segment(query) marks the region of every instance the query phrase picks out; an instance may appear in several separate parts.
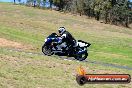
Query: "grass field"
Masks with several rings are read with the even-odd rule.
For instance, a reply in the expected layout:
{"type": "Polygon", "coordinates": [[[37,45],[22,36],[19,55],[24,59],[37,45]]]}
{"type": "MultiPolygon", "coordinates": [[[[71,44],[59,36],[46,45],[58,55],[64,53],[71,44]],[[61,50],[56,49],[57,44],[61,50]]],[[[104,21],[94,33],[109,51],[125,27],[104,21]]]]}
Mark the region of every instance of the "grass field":
{"type": "Polygon", "coordinates": [[[75,16],[71,14],[67,13],[67,14],[49,10],[43,10],[35,8],[17,5],[15,5],[8,3],[0,3],[0,87],[3,88],[99,88],[131,88],[132,83],[128,84],[88,84],[80,87],[76,82],[75,78],[76,72],[77,67],[81,65],[86,69],[88,73],[100,74],[104,74],[104,73],[108,74],[117,73],[122,74],[124,73],[132,75],[132,70],[121,69],[117,68],[103,66],[98,64],[98,65],[90,63],[79,62],[73,61],[66,61],[56,56],[50,56],[52,57],[37,55],[32,55],[20,52],[10,51],[8,50],[9,48],[18,49],[29,52],[36,52],[41,53],[41,47],[45,38],[53,32],[57,32],[58,26],[65,26],[69,32],[71,32],[76,39],[80,39],[91,43],[92,44],[89,50],[89,55],[88,60],[96,61],[101,62],[118,65],[127,66],[132,68],[132,28],[127,28],[106,24],[101,23],[94,20],[95,19],[90,19],[84,16],[80,17],[81,16],[75,16]]]}

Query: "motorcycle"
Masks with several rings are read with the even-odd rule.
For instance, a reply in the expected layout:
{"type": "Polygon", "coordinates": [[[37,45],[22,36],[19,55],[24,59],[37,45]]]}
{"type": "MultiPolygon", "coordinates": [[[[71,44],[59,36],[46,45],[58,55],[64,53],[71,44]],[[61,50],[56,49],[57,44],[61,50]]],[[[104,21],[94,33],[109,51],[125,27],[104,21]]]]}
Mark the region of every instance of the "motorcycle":
{"type": "Polygon", "coordinates": [[[46,55],[50,56],[54,54],[57,55],[61,56],[60,55],[66,56],[73,57],[77,60],[82,61],[86,59],[88,55],[88,53],[87,48],[92,44],[83,41],[81,40],[76,41],[75,44],[71,50],[70,46],[67,46],[66,42],[65,42],[61,44],[58,43],[61,41],[61,37],[56,34],[57,33],[52,33],[52,34],[48,36],[45,40],[45,42],[42,47],[42,52],[46,55]]]}

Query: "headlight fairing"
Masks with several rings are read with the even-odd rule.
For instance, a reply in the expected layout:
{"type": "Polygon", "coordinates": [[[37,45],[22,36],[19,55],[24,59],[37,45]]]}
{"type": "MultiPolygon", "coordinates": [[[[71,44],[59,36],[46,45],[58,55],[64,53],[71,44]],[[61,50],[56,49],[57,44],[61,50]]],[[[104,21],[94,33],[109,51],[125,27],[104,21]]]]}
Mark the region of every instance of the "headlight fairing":
{"type": "Polygon", "coordinates": [[[47,42],[47,39],[45,39],[45,42],[47,42]]]}

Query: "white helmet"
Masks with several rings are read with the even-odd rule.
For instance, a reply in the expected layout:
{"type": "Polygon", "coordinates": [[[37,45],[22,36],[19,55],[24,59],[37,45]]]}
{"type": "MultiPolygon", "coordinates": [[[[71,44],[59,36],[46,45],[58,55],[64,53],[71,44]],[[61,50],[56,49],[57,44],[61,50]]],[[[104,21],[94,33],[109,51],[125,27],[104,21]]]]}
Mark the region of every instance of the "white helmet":
{"type": "Polygon", "coordinates": [[[59,34],[61,34],[61,35],[66,31],[65,27],[60,27],[58,30],[59,34]]]}

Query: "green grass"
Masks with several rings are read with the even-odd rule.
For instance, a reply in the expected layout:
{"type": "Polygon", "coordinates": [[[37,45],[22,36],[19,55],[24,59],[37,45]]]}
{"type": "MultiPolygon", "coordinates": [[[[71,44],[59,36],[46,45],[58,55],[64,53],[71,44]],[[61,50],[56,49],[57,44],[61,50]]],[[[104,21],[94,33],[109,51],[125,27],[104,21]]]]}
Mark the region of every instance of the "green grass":
{"type": "Polygon", "coordinates": [[[11,28],[9,27],[5,27],[1,26],[1,31],[0,29],[1,36],[0,34],[1,37],[5,36],[7,38],[11,40],[14,40],[26,43],[29,44],[27,43],[31,44],[29,43],[33,44],[31,45],[35,44],[33,45],[38,44],[36,45],[41,44],[42,44],[43,40],[43,39],[40,38],[44,36],[41,35],[36,33],[36,34],[31,33],[27,31],[16,29],[11,28]]]}
{"type": "MultiPolygon", "coordinates": [[[[78,63],[75,61],[68,62],[60,59],[56,57],[52,56],[53,57],[43,56],[29,55],[24,53],[16,52],[11,52],[3,48],[3,50],[1,47],[0,52],[1,50],[0,55],[2,60],[0,60],[1,67],[0,72],[0,79],[2,79],[2,82],[0,82],[2,88],[3,87],[10,87],[10,86],[19,88],[24,87],[32,87],[34,88],[39,87],[43,87],[54,88],[52,87],[58,88],[62,88],[60,87],[67,88],[72,88],[70,87],[76,88],[80,88],[78,84],[77,84],[75,80],[76,70],[79,65],[81,65],[85,68],[87,68],[88,73],[92,73],[96,74],[101,73],[121,73],[127,73],[132,74],[132,71],[125,70],[108,67],[106,68],[102,66],[89,63],[89,64],[81,62],[78,63]],[[116,69],[116,72],[115,71],[116,69]]],[[[120,87],[124,88],[121,86],[128,87],[132,85],[130,84],[125,84],[107,85],[109,84],[102,85],[104,84],[93,85],[89,84],[91,85],[85,85],[84,88],[87,87],[98,87],[98,86],[107,88],[111,86],[111,88],[114,86],[120,87]]]]}
{"type": "MultiPolygon", "coordinates": [[[[66,26],[67,30],[71,32],[76,39],[80,39],[91,43],[92,44],[89,49],[89,59],[94,60],[98,62],[102,62],[119,65],[132,67],[132,30],[127,28],[119,27],[111,25],[99,23],[94,20],[89,19],[86,17],[74,16],[70,14],[66,14],[55,11],[36,9],[29,7],[18,5],[14,5],[10,3],[0,3],[0,38],[4,38],[13,41],[18,42],[25,45],[29,45],[33,46],[33,49],[25,50],[28,51],[37,52],[41,53],[41,47],[45,38],[53,32],[57,32],[57,28],[60,26],[66,26]]],[[[55,56],[50,57],[46,56],[27,55],[27,54],[20,52],[11,52],[5,49],[10,47],[0,47],[0,83],[0,87],[10,88],[11,87],[20,88],[24,87],[25,88],[34,88],[38,87],[43,88],[80,88],[80,87],[75,80],[76,68],[80,65],[84,66],[87,69],[88,73],[97,73],[95,74],[102,73],[100,74],[107,73],[127,73],[132,74],[132,71],[131,71],[109,67],[104,67],[104,66],[87,63],[72,61],[71,62],[62,60],[59,57],[55,56]]],[[[116,84],[118,85],[101,84],[91,85],[93,84],[83,86],[84,88],[93,87],[98,88],[98,86],[106,88],[110,88],[117,87],[121,88],[128,87],[128,88],[132,86],[131,82],[130,84],[116,84]]]]}

